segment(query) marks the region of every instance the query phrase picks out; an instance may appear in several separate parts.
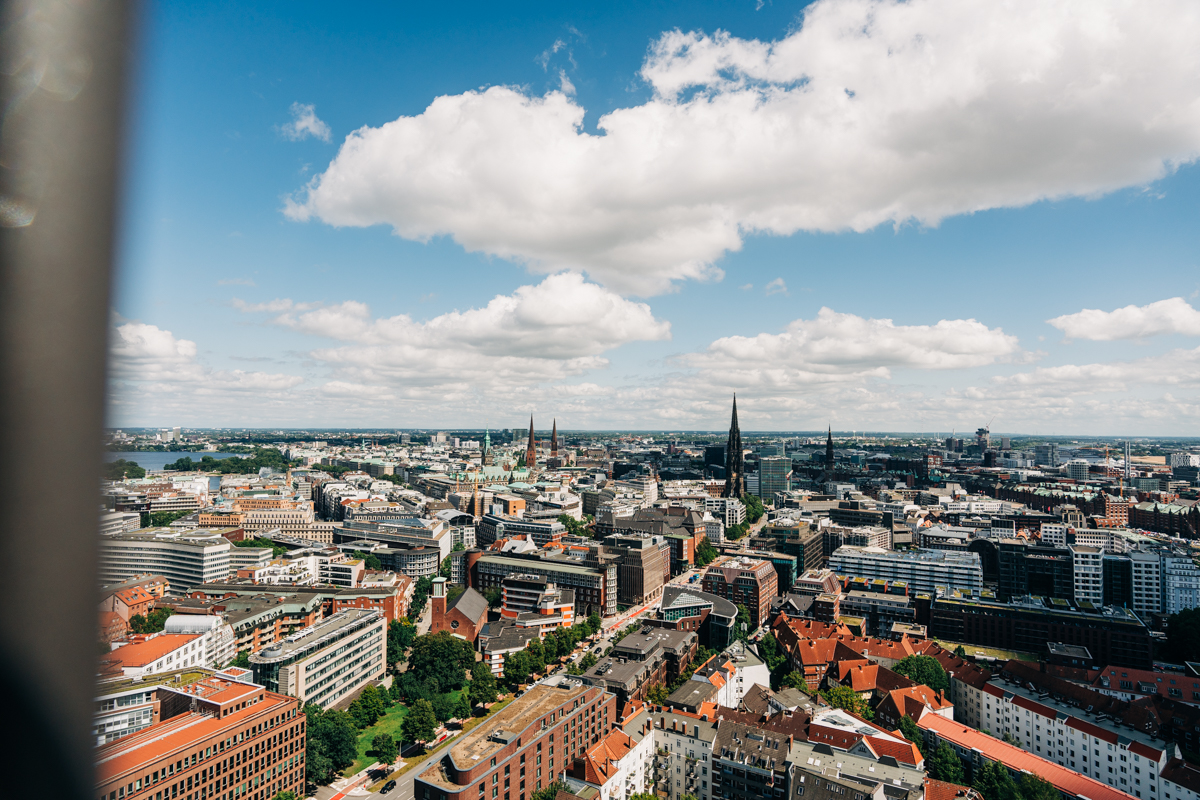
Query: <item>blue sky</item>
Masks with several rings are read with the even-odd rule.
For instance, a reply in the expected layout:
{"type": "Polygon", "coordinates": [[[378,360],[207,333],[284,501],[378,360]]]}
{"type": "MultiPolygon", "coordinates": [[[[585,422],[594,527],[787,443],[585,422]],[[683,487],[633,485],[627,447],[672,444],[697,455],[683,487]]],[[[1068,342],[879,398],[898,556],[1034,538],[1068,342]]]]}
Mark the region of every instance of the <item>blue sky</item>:
{"type": "Polygon", "coordinates": [[[903,4],[825,0],[806,12],[802,3],[456,5],[452,9],[312,4],[146,4],[131,124],[125,209],[114,310],[111,422],[118,425],[390,426],[511,426],[532,412],[572,428],[718,428],[726,423],[729,395],[737,390],[745,429],[966,430],[995,417],[992,430],[1025,433],[1183,435],[1200,434],[1200,102],[1194,41],[1200,22],[1187,3],[1162,2],[1145,14],[1092,2],[1057,13],[1019,2],[1009,9],[939,0],[903,4]]]}

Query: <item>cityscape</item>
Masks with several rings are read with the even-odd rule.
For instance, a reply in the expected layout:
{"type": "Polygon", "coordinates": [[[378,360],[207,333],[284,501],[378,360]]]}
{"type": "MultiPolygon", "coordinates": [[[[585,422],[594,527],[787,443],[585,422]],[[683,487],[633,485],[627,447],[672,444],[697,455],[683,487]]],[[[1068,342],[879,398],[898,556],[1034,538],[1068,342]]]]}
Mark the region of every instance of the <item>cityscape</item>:
{"type": "Polygon", "coordinates": [[[147,429],[109,431],[99,558],[101,655],[95,719],[98,797],[342,797],[388,795],[422,798],[669,800],[800,796],[807,791],[878,798],[1187,798],[1200,788],[1200,552],[1200,440],[1058,440],[994,435],[983,425],[970,436],[743,433],[732,397],[729,430],[720,434],[579,432],[540,427],[472,430],[310,431],[147,429]]]}
{"type": "Polygon", "coordinates": [[[6,17],[0,218],[6,489],[4,665],[13,721],[3,797],[139,800],[1200,800],[1200,13],[1194,0],[759,0],[563,3],[76,2],[19,0],[6,17]]]}

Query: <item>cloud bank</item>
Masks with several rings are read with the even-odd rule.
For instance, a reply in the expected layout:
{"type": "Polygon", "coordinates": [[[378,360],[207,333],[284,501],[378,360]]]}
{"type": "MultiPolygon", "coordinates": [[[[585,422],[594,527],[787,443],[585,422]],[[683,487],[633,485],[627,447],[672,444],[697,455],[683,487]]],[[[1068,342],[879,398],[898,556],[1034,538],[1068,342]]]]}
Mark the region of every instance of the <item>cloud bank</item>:
{"type": "Polygon", "coordinates": [[[822,0],[807,9],[796,31],[775,42],[740,39],[727,33],[667,32],[652,44],[641,73],[654,95],[644,103],[602,116],[596,135],[583,130],[584,108],[561,90],[537,98],[504,86],[437,98],[419,115],[356,131],[346,139],[334,161],[285,207],[289,217],[341,226],[391,225],[398,235],[416,240],[448,235],[468,250],[511,259],[539,272],[582,271],[617,291],[647,295],[667,291],[679,280],[720,278],[716,262],[751,233],[868,230],[884,223],[934,225],[949,216],[1058,198],[1089,197],[1153,181],[1200,154],[1200,6],[1186,0],[1077,0],[1059,3],[946,0],[822,0]]]}
{"type": "Polygon", "coordinates": [[[1057,317],[1047,321],[1051,325],[1063,331],[1068,338],[1107,341],[1125,339],[1142,339],[1158,335],[1179,334],[1191,336],[1200,336],[1200,312],[1191,306],[1180,296],[1141,306],[1130,305],[1110,312],[1093,309],[1085,309],[1077,313],[1057,317]]]}

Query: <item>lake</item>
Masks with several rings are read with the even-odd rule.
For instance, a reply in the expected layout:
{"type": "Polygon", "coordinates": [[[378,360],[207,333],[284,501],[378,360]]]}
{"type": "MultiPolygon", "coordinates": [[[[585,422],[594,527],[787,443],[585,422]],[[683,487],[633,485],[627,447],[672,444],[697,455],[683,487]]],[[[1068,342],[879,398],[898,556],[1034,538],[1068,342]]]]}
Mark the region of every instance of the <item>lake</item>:
{"type": "Polygon", "coordinates": [[[141,451],[137,452],[114,452],[106,451],[105,455],[106,461],[114,461],[120,459],[134,462],[144,469],[151,470],[162,470],[166,465],[186,456],[197,462],[204,456],[211,456],[216,459],[222,459],[230,457],[235,457],[239,454],[214,452],[141,451]]]}

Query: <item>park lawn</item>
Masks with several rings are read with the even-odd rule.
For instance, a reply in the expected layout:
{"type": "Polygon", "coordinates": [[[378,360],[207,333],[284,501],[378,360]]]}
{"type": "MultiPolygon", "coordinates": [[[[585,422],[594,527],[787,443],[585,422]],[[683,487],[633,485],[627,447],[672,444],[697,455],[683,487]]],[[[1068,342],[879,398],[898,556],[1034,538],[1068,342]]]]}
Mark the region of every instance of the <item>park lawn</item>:
{"type": "MultiPolygon", "coordinates": [[[[357,756],[355,762],[342,773],[343,777],[349,777],[361,771],[377,760],[373,755],[368,755],[368,751],[373,749],[372,742],[375,736],[384,733],[390,734],[398,744],[402,741],[401,728],[404,718],[408,711],[408,706],[396,702],[375,724],[360,732],[356,747],[357,756]]],[[[450,693],[456,701],[461,694],[463,690],[456,690],[450,693]]]]}

